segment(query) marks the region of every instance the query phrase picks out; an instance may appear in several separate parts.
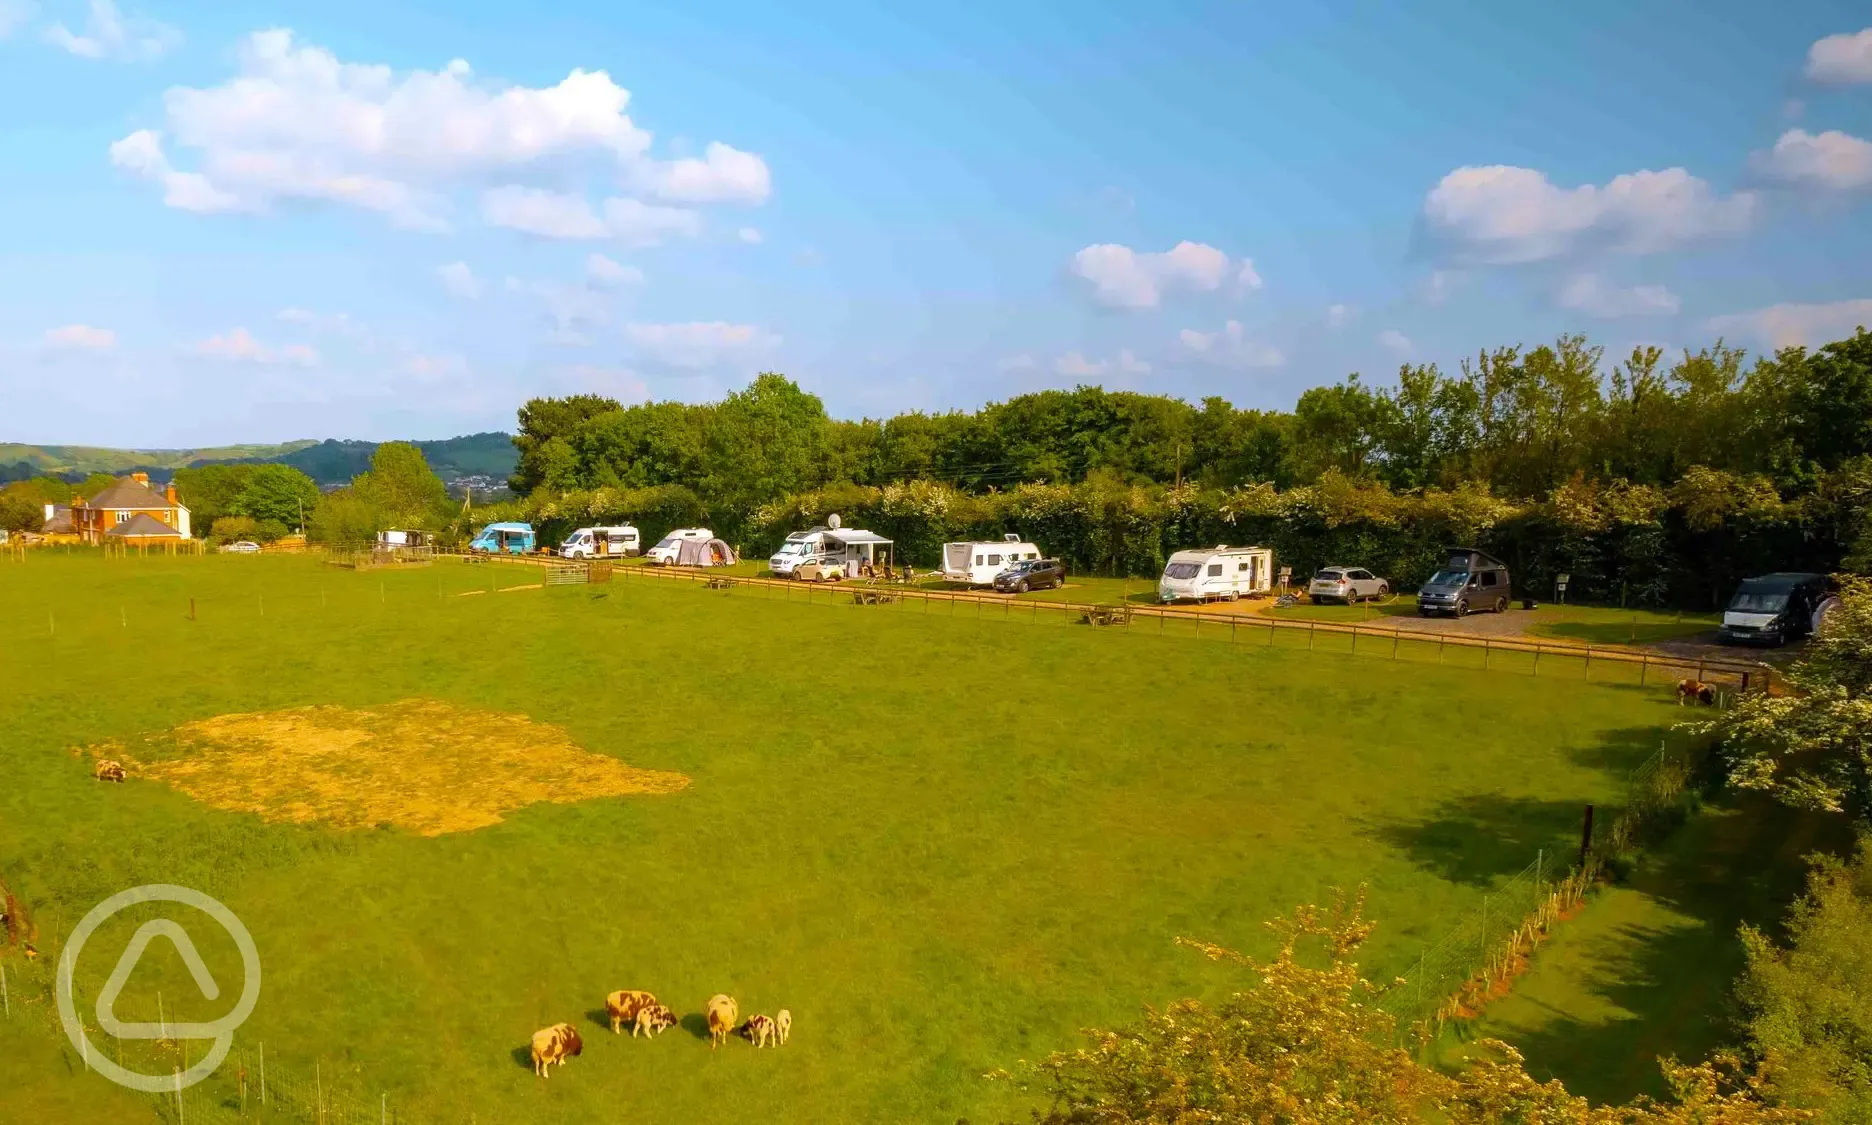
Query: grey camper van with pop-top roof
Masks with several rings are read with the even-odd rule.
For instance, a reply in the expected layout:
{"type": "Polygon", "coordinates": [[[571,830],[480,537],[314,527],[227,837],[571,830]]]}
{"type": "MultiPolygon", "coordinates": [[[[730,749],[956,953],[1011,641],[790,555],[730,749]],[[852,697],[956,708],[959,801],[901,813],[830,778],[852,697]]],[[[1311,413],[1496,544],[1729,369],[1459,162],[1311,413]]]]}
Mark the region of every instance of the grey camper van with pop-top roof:
{"type": "Polygon", "coordinates": [[[1418,612],[1423,616],[1446,614],[1462,617],[1472,612],[1487,610],[1501,612],[1507,609],[1511,598],[1509,572],[1506,563],[1470,546],[1446,548],[1444,564],[1419,591],[1418,612]]]}

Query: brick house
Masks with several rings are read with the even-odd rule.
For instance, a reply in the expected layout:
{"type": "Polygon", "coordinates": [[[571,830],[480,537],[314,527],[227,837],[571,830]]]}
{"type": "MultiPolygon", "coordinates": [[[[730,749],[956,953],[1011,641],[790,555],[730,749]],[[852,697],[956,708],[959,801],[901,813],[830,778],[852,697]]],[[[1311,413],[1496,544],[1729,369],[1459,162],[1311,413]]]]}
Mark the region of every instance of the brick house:
{"type": "Polygon", "coordinates": [[[160,494],[151,487],[147,474],[136,472],[118,480],[90,500],[74,496],[69,514],[72,530],[82,542],[95,544],[106,538],[143,542],[191,538],[189,509],[178,500],[174,484],[170,482],[160,494]]]}

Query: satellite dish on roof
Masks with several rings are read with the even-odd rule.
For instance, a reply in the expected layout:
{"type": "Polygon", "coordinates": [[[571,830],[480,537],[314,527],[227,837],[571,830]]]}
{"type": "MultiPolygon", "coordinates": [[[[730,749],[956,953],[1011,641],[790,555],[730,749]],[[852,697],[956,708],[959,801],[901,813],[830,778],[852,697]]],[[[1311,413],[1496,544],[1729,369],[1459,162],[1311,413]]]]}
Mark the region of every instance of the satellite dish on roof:
{"type": "Polygon", "coordinates": [[[828,527],[832,529],[837,529],[841,527],[841,519],[838,514],[834,513],[828,516],[828,527]]]}

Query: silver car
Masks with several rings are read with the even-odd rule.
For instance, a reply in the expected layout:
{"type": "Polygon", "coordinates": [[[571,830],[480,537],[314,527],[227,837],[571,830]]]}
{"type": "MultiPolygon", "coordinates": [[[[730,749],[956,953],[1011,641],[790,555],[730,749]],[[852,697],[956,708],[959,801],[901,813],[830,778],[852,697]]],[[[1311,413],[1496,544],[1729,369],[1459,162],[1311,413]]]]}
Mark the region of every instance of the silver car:
{"type": "Polygon", "coordinates": [[[1387,581],[1373,575],[1363,568],[1334,566],[1321,569],[1313,577],[1308,586],[1308,593],[1314,603],[1340,602],[1349,605],[1360,601],[1384,599],[1390,595],[1390,588],[1387,581]]]}

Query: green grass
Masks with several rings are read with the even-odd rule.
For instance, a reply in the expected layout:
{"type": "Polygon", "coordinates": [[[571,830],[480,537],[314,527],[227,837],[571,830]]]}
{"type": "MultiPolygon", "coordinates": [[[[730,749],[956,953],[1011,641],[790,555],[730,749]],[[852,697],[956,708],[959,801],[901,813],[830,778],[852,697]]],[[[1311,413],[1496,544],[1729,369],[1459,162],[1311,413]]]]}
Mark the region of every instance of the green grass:
{"type": "MultiPolygon", "coordinates": [[[[1539,848],[1565,848],[1583,802],[1616,802],[1623,775],[1679,715],[1666,692],[1474,672],[1454,650],[1447,668],[1299,650],[1310,638],[1223,628],[1090,629],[963,603],[854,607],[842,591],[743,586],[725,593],[625,574],[608,585],[455,596],[538,581],[522,567],[445,563],[403,572],[346,572],[294,557],[120,560],[38,555],[0,568],[0,684],[0,872],[54,931],[118,888],[174,881],[220,896],[254,931],[266,965],[265,992],[238,1042],[280,1071],[312,1072],[421,1120],[587,1121],[629,1112],[648,1120],[694,1120],[746,1105],[779,1122],[988,1121],[1022,1116],[1023,1098],[979,1075],[1074,1043],[1077,1028],[1126,1022],[1142,1004],[1226,991],[1235,978],[1171,944],[1181,934],[1265,952],[1263,919],[1339,887],[1367,883],[1380,929],[1365,959],[1375,979],[1388,979],[1539,848]],[[216,811],[155,783],[96,784],[70,748],[225,713],[324,703],[368,706],[418,695],[560,723],[587,748],[694,779],[679,795],[533,807],[481,831],[430,839],[387,830],[347,834],[216,811]],[[749,1012],[791,1008],[796,1033],[784,1051],[709,1050],[685,1030],[650,1043],[613,1040],[586,1018],[614,987],[647,987],[687,1014],[726,990],[749,1012]],[[534,1029],[564,1018],[589,1031],[586,1053],[542,1084],[515,1056],[534,1029]]],[[[78,1059],[9,1022],[0,1041],[0,1088],[44,1123],[114,1120],[122,1094],[83,1073],[78,1059]]],[[[125,1004],[149,1006],[152,983],[185,1010],[193,988],[174,964],[127,990],[125,1004]]],[[[85,956],[80,995],[93,995],[115,956],[85,956]]]]}
{"type": "Polygon", "coordinates": [[[1666,1094],[1655,1059],[1664,1053],[1692,1061],[1733,1040],[1731,989],[1745,961],[1737,934],[1740,924],[1778,919],[1802,887],[1805,855],[1818,850],[1840,851],[1849,844],[1849,830],[1840,817],[1800,813],[1753,796],[1699,815],[1641,862],[1627,882],[1599,891],[1580,916],[1563,924],[1508,995],[1490,1005],[1476,1023],[1453,1030],[1444,1045],[1446,1059],[1454,1062],[1476,1038],[1493,1037],[1512,1042],[1527,1056],[1529,1072],[1538,1079],[1559,1078],[1572,1090],[1598,1100],[1626,1100],[1638,1094],[1666,1094]]]}
{"type": "Polygon", "coordinates": [[[1534,612],[1534,622],[1525,630],[1533,635],[1594,645],[1646,644],[1692,636],[1714,630],[1721,622],[1721,614],[1650,610],[1629,610],[1607,607],[1543,604],[1534,612]]]}

